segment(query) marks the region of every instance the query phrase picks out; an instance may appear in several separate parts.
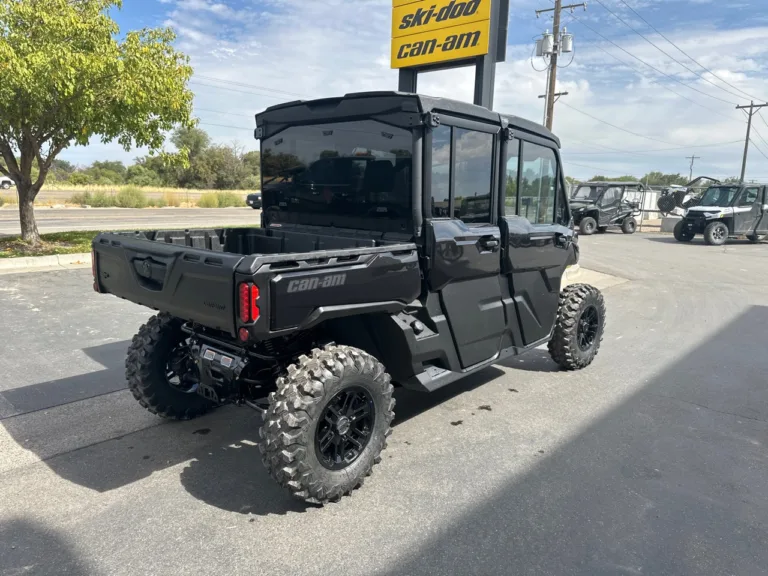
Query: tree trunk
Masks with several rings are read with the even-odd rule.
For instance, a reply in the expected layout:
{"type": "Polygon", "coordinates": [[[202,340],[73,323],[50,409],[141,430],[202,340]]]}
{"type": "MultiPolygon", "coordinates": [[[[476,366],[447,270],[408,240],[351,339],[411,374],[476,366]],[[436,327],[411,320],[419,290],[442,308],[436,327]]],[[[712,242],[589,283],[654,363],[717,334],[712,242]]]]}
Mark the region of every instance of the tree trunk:
{"type": "Polygon", "coordinates": [[[34,212],[34,196],[31,185],[28,190],[23,190],[19,185],[19,207],[21,232],[22,240],[34,246],[40,242],[40,235],[36,223],[34,212]]]}

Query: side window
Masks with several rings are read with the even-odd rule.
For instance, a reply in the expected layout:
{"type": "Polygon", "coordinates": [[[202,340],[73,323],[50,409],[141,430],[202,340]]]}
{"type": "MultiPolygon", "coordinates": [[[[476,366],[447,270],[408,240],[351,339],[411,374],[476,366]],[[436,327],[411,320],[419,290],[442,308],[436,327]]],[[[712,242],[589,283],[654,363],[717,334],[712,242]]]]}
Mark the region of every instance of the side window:
{"type": "Polygon", "coordinates": [[[508,145],[506,163],[506,181],[504,205],[504,214],[507,216],[513,216],[517,214],[518,176],[518,171],[520,155],[520,141],[516,139],[512,139],[508,145]]]}
{"type": "Polygon", "coordinates": [[[520,194],[519,215],[524,217],[534,224],[554,224],[556,180],[557,168],[555,153],[552,149],[529,143],[523,142],[522,179],[520,183],[520,194]]]}
{"type": "Polygon", "coordinates": [[[432,158],[431,181],[431,213],[433,218],[442,218],[449,217],[451,158],[451,145],[452,129],[447,126],[439,126],[432,132],[432,158]]]}
{"type": "Polygon", "coordinates": [[[455,166],[455,180],[454,217],[466,223],[491,223],[491,190],[493,166],[493,146],[494,138],[492,134],[462,129],[455,129],[456,135],[455,166]]]}
{"type": "Polygon", "coordinates": [[[758,196],[759,188],[747,188],[742,195],[741,200],[739,206],[751,206],[756,203],[758,196]]]}
{"type": "Polygon", "coordinates": [[[613,187],[607,189],[603,197],[601,204],[604,206],[608,206],[613,204],[620,198],[621,192],[620,188],[613,187]]]}

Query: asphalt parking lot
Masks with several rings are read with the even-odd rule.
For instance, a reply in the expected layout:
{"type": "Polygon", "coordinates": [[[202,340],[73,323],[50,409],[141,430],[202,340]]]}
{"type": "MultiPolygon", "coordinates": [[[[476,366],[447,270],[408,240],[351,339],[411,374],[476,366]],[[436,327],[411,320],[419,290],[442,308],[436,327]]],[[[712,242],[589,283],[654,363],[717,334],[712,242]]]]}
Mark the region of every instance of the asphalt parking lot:
{"type": "Polygon", "coordinates": [[[0,517],[0,574],[185,575],[535,574],[598,575],[765,574],[768,563],[768,353],[768,246],[733,243],[725,248],[678,244],[663,236],[608,234],[582,239],[582,266],[628,280],[605,290],[609,320],[602,350],[593,366],[580,373],[561,373],[542,350],[487,370],[432,396],[398,393],[395,429],[382,463],[358,492],[322,509],[291,500],[263,471],[256,444],[260,417],[254,411],[229,407],[189,423],[165,423],[142,410],[124,388],[122,361],[128,341],[151,312],[90,289],[90,269],[0,276],[0,517]]]}

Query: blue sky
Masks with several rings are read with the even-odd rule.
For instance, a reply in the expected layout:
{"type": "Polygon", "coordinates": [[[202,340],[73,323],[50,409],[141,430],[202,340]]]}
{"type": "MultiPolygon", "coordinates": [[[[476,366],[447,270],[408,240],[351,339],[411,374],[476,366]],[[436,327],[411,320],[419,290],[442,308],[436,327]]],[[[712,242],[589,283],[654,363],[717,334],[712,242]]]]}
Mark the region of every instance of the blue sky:
{"type": "MultiPolygon", "coordinates": [[[[651,169],[687,173],[689,155],[700,155],[695,172],[724,177],[739,173],[746,123],[734,105],[748,103],[747,94],[768,99],[768,41],[768,8],[763,1],[742,1],[598,0],[590,2],[587,12],[564,13],[564,23],[575,36],[576,51],[571,65],[559,71],[558,89],[570,92],[556,108],[555,131],[561,138],[567,173],[581,179],[595,175],[644,174],[651,169]],[[695,63],[643,22],[627,5],[694,59],[695,63]],[[665,52],[657,49],[628,27],[639,31],[665,52]],[[633,135],[611,127],[598,120],[629,130],[633,135]]],[[[286,100],[337,95],[354,91],[394,89],[398,75],[388,67],[391,0],[124,0],[123,9],[112,13],[122,30],[169,25],[178,33],[177,46],[191,57],[194,70],[195,114],[215,141],[257,148],[252,136],[253,114],[267,106],[286,100]]],[[[530,58],[534,37],[551,27],[551,15],[536,19],[535,10],[552,6],[551,0],[511,0],[508,61],[498,67],[496,109],[541,122],[545,79],[542,60],[530,58]]],[[[420,92],[471,100],[473,81],[471,69],[429,74],[420,81],[420,92]]],[[[115,144],[96,144],[67,150],[62,157],[82,165],[97,159],[116,158],[128,162],[144,151],[125,152],[115,144]]],[[[768,159],[753,147],[747,177],[768,180],[768,159]]],[[[764,120],[756,117],[753,141],[768,157],[768,108],[764,120]]]]}

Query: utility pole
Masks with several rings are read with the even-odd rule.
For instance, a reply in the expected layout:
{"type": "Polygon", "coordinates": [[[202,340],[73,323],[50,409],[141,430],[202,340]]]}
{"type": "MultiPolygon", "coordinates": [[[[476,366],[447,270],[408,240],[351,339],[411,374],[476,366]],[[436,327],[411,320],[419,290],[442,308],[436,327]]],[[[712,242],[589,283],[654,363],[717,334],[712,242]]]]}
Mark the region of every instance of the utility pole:
{"type": "Polygon", "coordinates": [[[745,145],[740,182],[744,182],[746,171],[746,167],[749,149],[749,145],[751,136],[751,132],[752,118],[761,108],[768,107],[768,103],[755,105],[753,101],[751,101],[749,106],[737,106],[735,109],[744,110],[748,109],[748,124],[745,145]]]}
{"type": "MultiPolygon", "coordinates": [[[[545,106],[544,119],[544,124],[547,125],[548,113],[549,112],[548,107],[549,102],[548,95],[549,94],[539,95],[539,99],[548,99],[545,106]]],[[[569,95],[569,92],[558,92],[554,94],[554,102],[557,102],[560,98],[560,97],[569,95]]],[[[548,79],[549,77],[550,71],[548,71],[548,79]]]]}
{"type": "MultiPolygon", "coordinates": [[[[543,13],[554,12],[553,34],[555,43],[554,48],[550,56],[549,70],[550,68],[547,94],[546,115],[546,124],[548,129],[552,130],[554,114],[554,109],[556,88],[558,56],[560,52],[562,41],[560,32],[561,12],[564,10],[573,10],[580,7],[586,9],[587,5],[585,2],[563,6],[561,0],[555,0],[555,4],[554,8],[539,10],[535,11],[538,18],[543,13]]],[[[572,41],[572,35],[569,40],[572,41]]]]}
{"type": "Polygon", "coordinates": [[[686,157],[686,159],[690,159],[691,160],[690,169],[689,181],[690,183],[693,179],[692,177],[694,164],[696,159],[701,159],[701,157],[698,157],[694,155],[691,157],[686,157]]]}

